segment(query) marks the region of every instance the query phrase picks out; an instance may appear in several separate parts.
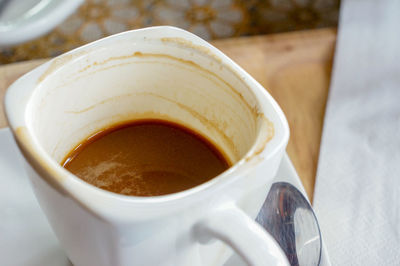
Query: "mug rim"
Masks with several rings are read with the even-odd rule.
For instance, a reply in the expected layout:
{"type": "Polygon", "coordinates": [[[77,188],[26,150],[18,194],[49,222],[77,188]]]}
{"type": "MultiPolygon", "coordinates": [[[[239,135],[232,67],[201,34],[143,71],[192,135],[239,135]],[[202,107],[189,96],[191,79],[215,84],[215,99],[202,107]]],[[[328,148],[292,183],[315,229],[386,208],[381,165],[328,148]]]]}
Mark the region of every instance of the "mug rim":
{"type": "Polygon", "coordinates": [[[256,157],[260,157],[263,161],[268,160],[276,155],[285,148],[289,138],[289,129],[287,121],[280,107],[268,92],[244,70],[219,50],[196,35],[175,27],[167,26],[158,26],[122,32],[96,41],[80,47],[57,57],[29,72],[12,84],[7,91],[5,99],[5,105],[6,115],[11,129],[20,149],[29,163],[36,171],[48,176],[47,182],[60,192],[71,196],[85,206],[91,206],[96,205],[97,212],[103,209],[100,203],[111,200],[110,205],[114,206],[118,201],[139,208],[147,208],[151,205],[157,205],[156,209],[185,199],[187,204],[194,202],[202,198],[207,194],[221,188],[234,181],[241,176],[245,175],[251,168],[245,166],[256,157]],[[57,60],[65,60],[69,63],[95,48],[99,48],[119,40],[128,40],[137,35],[150,35],[159,38],[166,36],[174,36],[186,39],[198,46],[205,47],[240,76],[251,91],[260,107],[262,114],[264,114],[263,106],[266,104],[270,105],[280,124],[282,135],[273,137],[280,137],[279,142],[272,148],[266,145],[258,151],[260,145],[258,138],[260,131],[256,133],[256,140],[246,154],[224,172],[208,181],[192,188],[178,192],[159,196],[145,197],[123,195],[98,188],[82,180],[66,170],[47,154],[38,142],[28,126],[25,113],[32,93],[39,85],[43,76],[57,60]],[[95,203],[96,199],[101,202],[95,203]],[[35,166],[41,168],[36,170],[35,166]],[[81,193],[91,195],[90,197],[81,193]]]}

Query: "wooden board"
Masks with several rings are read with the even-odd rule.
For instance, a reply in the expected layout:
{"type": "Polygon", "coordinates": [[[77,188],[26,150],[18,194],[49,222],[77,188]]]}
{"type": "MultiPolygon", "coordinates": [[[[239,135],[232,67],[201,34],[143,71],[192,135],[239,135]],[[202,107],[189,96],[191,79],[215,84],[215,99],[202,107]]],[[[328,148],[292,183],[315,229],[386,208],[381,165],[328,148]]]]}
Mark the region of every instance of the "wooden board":
{"type": "MultiPolygon", "coordinates": [[[[291,130],[291,136],[287,150],[299,174],[305,188],[311,200],[313,193],[324,114],[330,79],[330,75],[336,38],[336,29],[323,29],[319,30],[230,39],[214,41],[214,45],[224,52],[246,70],[270,92],[280,105],[287,116],[291,130]]],[[[45,60],[38,60],[0,66],[0,95],[1,105],[7,87],[17,78],[31,69],[41,64],[45,60]]],[[[2,105],[0,111],[0,128],[7,126],[2,105]]]]}

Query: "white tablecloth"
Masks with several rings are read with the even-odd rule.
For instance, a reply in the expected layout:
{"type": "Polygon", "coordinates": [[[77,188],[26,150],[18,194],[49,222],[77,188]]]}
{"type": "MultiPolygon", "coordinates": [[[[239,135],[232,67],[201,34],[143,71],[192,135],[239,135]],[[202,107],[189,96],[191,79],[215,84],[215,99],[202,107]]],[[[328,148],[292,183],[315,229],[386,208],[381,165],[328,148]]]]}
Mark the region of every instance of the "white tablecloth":
{"type": "Polygon", "coordinates": [[[314,199],[314,204],[331,260],[333,265],[400,265],[400,0],[341,0],[341,6],[337,45],[335,53],[333,72],[324,125],[314,199]]]}

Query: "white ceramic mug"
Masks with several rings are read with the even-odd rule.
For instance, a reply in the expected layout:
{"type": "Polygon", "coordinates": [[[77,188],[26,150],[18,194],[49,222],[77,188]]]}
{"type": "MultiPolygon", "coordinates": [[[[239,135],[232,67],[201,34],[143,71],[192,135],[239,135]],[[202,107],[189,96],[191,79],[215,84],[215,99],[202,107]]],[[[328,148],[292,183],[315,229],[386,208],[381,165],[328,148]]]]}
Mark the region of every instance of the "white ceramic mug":
{"type": "Polygon", "coordinates": [[[19,147],[27,161],[28,174],[39,202],[60,242],[73,264],[77,266],[163,265],[186,266],[206,265],[211,266],[222,265],[231,254],[231,247],[251,265],[287,265],[286,257],[272,237],[254,221],[267,195],[287,144],[289,133],[287,122],[280,108],[264,88],[235,63],[214,47],[191,33],[172,27],[154,27],[121,33],[92,43],[55,58],[23,76],[8,89],[5,102],[8,121],[19,147]],[[93,133],[109,125],[143,118],[160,118],[182,124],[205,136],[225,153],[234,166],[208,182],[182,192],[156,197],[134,197],[117,194],[100,189],[84,182],[60,166],[60,162],[72,148],[93,133]]]}

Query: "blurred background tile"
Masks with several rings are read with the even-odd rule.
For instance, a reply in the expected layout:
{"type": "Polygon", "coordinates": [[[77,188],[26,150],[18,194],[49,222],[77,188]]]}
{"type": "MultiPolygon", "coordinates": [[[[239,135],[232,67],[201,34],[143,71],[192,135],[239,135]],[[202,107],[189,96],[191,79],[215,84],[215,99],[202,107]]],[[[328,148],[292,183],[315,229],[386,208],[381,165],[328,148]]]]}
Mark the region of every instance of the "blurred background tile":
{"type": "Polygon", "coordinates": [[[115,33],[127,30],[155,25],[172,25],[186,29],[208,40],[247,35],[255,35],[336,26],[337,24],[340,0],[211,0],[85,0],[78,10],[51,32],[46,35],[31,41],[11,47],[0,49],[0,64],[56,56],[81,45],[115,33]]]}

